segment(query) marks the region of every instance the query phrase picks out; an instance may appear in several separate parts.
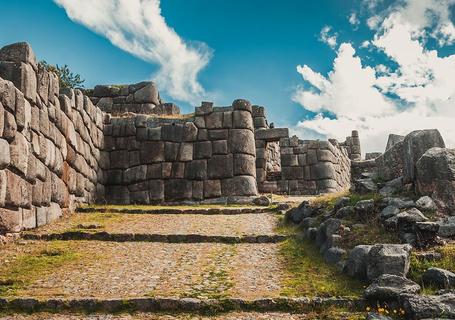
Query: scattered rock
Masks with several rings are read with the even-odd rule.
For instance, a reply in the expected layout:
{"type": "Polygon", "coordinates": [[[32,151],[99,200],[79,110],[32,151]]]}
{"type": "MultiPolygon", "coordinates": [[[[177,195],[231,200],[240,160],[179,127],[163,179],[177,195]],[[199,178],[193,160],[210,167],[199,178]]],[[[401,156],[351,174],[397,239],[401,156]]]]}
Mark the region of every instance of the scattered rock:
{"type": "Polygon", "coordinates": [[[444,269],[436,268],[432,267],[425,271],[423,275],[422,274],[422,279],[423,283],[427,286],[434,286],[439,289],[450,289],[455,288],[455,273],[449,271],[444,269]]]}
{"type": "Polygon", "coordinates": [[[336,202],[334,206],[334,211],[337,211],[342,208],[348,206],[350,202],[350,198],[348,197],[340,197],[336,202]]]}
{"type": "Polygon", "coordinates": [[[436,222],[417,222],[414,227],[414,231],[416,236],[416,241],[415,245],[420,248],[422,248],[430,246],[436,243],[438,230],[439,230],[439,224],[436,222]]]}
{"type": "Polygon", "coordinates": [[[392,205],[388,205],[390,206],[385,207],[381,212],[380,216],[382,220],[385,220],[392,217],[396,216],[400,211],[398,208],[392,205]]]}
{"type": "Polygon", "coordinates": [[[420,158],[416,165],[416,190],[419,194],[431,196],[439,208],[444,211],[451,212],[455,211],[455,149],[431,148],[420,158]]]}
{"type": "Polygon", "coordinates": [[[367,277],[369,280],[373,280],[383,274],[390,274],[404,277],[408,273],[410,265],[410,258],[411,246],[406,244],[405,245],[397,244],[375,244],[370,250],[368,254],[367,265],[367,277]]]}
{"type": "Polygon", "coordinates": [[[411,208],[396,215],[397,220],[400,230],[408,231],[412,229],[415,223],[419,222],[428,221],[428,218],[424,215],[416,208],[411,208]]]}
{"type": "Polygon", "coordinates": [[[416,206],[419,210],[426,211],[433,211],[437,210],[437,207],[435,203],[431,197],[427,196],[423,196],[416,201],[416,206]]]}
{"type": "Polygon", "coordinates": [[[316,226],[317,222],[317,219],[312,217],[309,217],[305,218],[301,221],[300,226],[305,229],[308,228],[316,226]]]}
{"type": "Polygon", "coordinates": [[[405,294],[400,297],[401,304],[403,307],[408,319],[420,319],[441,318],[448,319],[455,318],[455,293],[448,293],[441,295],[425,295],[405,294]]]}
{"type": "Polygon", "coordinates": [[[442,237],[448,237],[446,238],[455,237],[455,216],[451,216],[453,217],[448,217],[443,220],[438,222],[439,226],[438,235],[442,237]]]}
{"type": "Polygon", "coordinates": [[[418,284],[404,277],[395,275],[387,274],[383,274],[372,282],[372,284],[366,288],[364,292],[364,296],[367,300],[372,301],[394,301],[398,299],[400,295],[407,293],[408,294],[414,294],[419,293],[421,289],[418,284]]]}
{"type": "Polygon", "coordinates": [[[360,194],[365,194],[377,192],[377,186],[375,182],[370,178],[365,178],[367,179],[359,179],[354,182],[355,187],[355,191],[360,194]]]}
{"type": "Polygon", "coordinates": [[[398,178],[392,180],[385,183],[384,187],[383,187],[379,190],[379,194],[383,196],[390,196],[396,193],[402,189],[403,185],[403,179],[402,177],[398,177],[398,178]]]}
{"type": "Polygon", "coordinates": [[[410,208],[415,207],[415,205],[414,201],[407,199],[394,197],[390,197],[388,198],[384,198],[383,201],[386,205],[392,205],[400,209],[406,209],[410,208]]]}
{"type": "Polygon", "coordinates": [[[270,206],[271,202],[270,198],[266,196],[263,195],[263,196],[258,197],[253,200],[253,202],[255,205],[262,206],[270,206]]]}
{"type": "Polygon", "coordinates": [[[316,237],[316,245],[319,247],[323,246],[331,235],[335,234],[339,229],[341,225],[341,220],[333,218],[330,218],[324,222],[319,226],[318,231],[316,237]]]}
{"type": "Polygon", "coordinates": [[[346,264],[344,268],[344,272],[351,277],[363,280],[367,278],[366,274],[368,254],[372,246],[370,245],[358,245],[352,249],[349,253],[348,258],[346,264]]]}
{"type": "Polygon", "coordinates": [[[356,205],[355,206],[355,212],[361,217],[369,217],[373,216],[374,212],[374,200],[370,199],[368,200],[364,200],[358,201],[356,205]]]}
{"type": "Polygon", "coordinates": [[[325,262],[331,264],[336,264],[341,261],[346,254],[346,250],[342,249],[338,247],[332,247],[325,251],[324,258],[325,262]]]}
{"type": "Polygon", "coordinates": [[[287,210],[291,207],[290,206],[288,203],[282,202],[283,203],[278,203],[277,205],[277,209],[278,211],[287,210]]]}
{"type": "Polygon", "coordinates": [[[354,207],[352,206],[346,206],[341,208],[337,211],[336,212],[335,217],[341,219],[353,216],[355,212],[354,207]]]}
{"type": "Polygon", "coordinates": [[[314,212],[314,208],[311,207],[308,201],[304,201],[299,207],[293,208],[287,211],[286,214],[286,218],[285,216],[286,221],[292,222],[295,224],[299,224],[304,218],[312,216],[314,212]]]}

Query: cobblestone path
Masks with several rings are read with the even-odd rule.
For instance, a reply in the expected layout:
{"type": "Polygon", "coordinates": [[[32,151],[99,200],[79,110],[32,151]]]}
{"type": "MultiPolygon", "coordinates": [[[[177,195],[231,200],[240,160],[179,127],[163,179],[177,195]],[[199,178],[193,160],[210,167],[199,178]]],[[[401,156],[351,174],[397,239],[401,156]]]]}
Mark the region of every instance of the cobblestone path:
{"type": "MultiPolygon", "coordinates": [[[[280,253],[281,242],[261,243],[207,243],[188,237],[187,242],[171,243],[164,241],[127,241],[71,240],[64,241],[22,240],[0,247],[0,319],[22,319],[26,320],[47,319],[113,319],[255,319],[310,319],[304,314],[274,313],[279,304],[271,299],[282,299],[289,275],[286,271],[284,259],[280,253]],[[198,301],[224,301],[231,298],[230,303],[257,303],[250,312],[224,313],[212,317],[190,314],[171,315],[163,313],[110,314],[105,304],[117,303],[122,311],[156,310],[199,311],[198,301]],[[88,312],[92,310],[106,314],[84,315],[73,314],[75,310],[88,312]],[[34,311],[33,315],[17,314],[16,311],[34,311]],[[137,299],[146,301],[147,307],[141,306],[137,299]],[[41,313],[51,308],[55,314],[41,313]],[[134,305],[133,310],[123,304],[134,305]],[[255,314],[256,309],[265,310],[255,314]],[[2,316],[2,304],[5,311],[2,316]],[[72,314],[63,314],[66,310],[72,314]]],[[[266,239],[279,234],[278,222],[280,218],[276,212],[224,214],[221,210],[219,214],[174,214],[90,212],[76,214],[34,231],[27,232],[28,235],[44,235],[83,231],[88,233],[177,235],[183,239],[188,235],[249,237],[256,236],[266,239]]],[[[221,311],[230,310],[224,306],[221,311]]]]}

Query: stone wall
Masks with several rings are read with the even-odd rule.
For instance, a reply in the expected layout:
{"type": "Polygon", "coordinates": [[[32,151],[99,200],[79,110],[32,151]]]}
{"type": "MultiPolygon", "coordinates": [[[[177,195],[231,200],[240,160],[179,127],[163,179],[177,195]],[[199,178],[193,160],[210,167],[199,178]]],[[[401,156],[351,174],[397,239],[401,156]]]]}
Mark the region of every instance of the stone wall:
{"type": "MultiPolygon", "coordinates": [[[[295,136],[289,138],[288,128],[270,128],[265,120],[264,109],[259,109],[252,112],[259,120],[255,120],[256,160],[256,173],[259,192],[298,195],[336,192],[349,189],[351,177],[350,172],[350,161],[347,148],[341,145],[335,140],[328,141],[308,140],[300,140],[295,136]],[[277,151],[280,155],[277,161],[277,151]],[[278,142],[279,152],[276,148],[278,142]]],[[[360,145],[357,131],[353,140],[360,145]]],[[[360,148],[354,149],[360,152],[360,148]]]]}
{"type": "Polygon", "coordinates": [[[59,82],[56,75],[39,67],[32,50],[25,42],[0,48],[0,234],[6,232],[15,232],[36,227],[51,222],[79,203],[95,202],[97,191],[104,188],[98,181],[98,177],[102,167],[100,150],[103,145],[103,115],[100,109],[95,107],[88,98],[78,90],[67,90],[65,94],[59,94],[59,82]]]}
{"type": "Polygon", "coordinates": [[[160,97],[159,92],[154,82],[140,82],[140,83],[129,85],[98,85],[92,90],[85,90],[85,93],[90,96],[90,98],[95,105],[105,112],[114,115],[120,115],[126,113],[146,114],[169,115],[176,115],[180,113],[179,107],[172,103],[164,103],[160,97]]]}
{"type": "Polygon", "coordinates": [[[196,109],[194,117],[183,119],[164,119],[143,115],[135,115],[128,117],[112,118],[104,128],[106,150],[109,161],[109,169],[104,180],[107,186],[105,197],[107,202],[124,204],[133,203],[145,204],[189,200],[193,201],[224,197],[257,195],[255,161],[256,154],[253,127],[252,107],[248,101],[236,100],[231,107],[218,108],[209,103],[204,103],[196,109]]]}
{"type": "Polygon", "coordinates": [[[346,148],[348,154],[350,159],[353,160],[361,160],[361,147],[360,142],[359,135],[357,130],[353,130],[351,134],[351,136],[346,137],[346,140],[339,145],[342,146],[346,148]]]}

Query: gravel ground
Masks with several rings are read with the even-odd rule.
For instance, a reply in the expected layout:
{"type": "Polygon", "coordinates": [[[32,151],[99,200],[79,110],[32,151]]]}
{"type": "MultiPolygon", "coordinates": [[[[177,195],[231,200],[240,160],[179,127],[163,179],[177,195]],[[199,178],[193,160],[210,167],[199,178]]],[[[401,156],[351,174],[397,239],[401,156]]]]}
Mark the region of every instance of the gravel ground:
{"type": "Polygon", "coordinates": [[[85,213],[83,214],[75,214],[51,225],[40,228],[32,232],[37,234],[56,233],[77,229],[83,229],[97,231],[106,231],[112,233],[162,234],[195,234],[215,236],[269,235],[274,234],[274,229],[277,223],[278,217],[271,213],[257,214],[225,215],[209,215],[187,214],[183,215],[163,214],[114,214],[92,213],[85,213]]]}
{"type": "Polygon", "coordinates": [[[81,253],[84,257],[48,273],[16,293],[21,296],[46,297],[70,297],[74,298],[93,297],[103,298],[157,296],[216,298],[229,296],[249,299],[278,296],[281,288],[281,279],[284,273],[278,252],[280,244],[241,244],[237,245],[207,244],[124,243],[88,241],[65,242],[71,250],[81,253]]]}

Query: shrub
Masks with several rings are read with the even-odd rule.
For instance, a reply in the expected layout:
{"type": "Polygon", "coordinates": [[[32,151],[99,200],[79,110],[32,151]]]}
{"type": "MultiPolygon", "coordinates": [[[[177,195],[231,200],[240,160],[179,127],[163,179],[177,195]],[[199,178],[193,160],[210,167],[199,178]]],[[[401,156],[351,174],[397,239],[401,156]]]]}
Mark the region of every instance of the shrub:
{"type": "Polygon", "coordinates": [[[67,65],[62,66],[49,64],[44,60],[39,62],[39,66],[50,72],[57,74],[59,81],[60,88],[75,89],[73,88],[84,87],[83,84],[85,80],[81,78],[81,76],[72,72],[67,65]]]}

